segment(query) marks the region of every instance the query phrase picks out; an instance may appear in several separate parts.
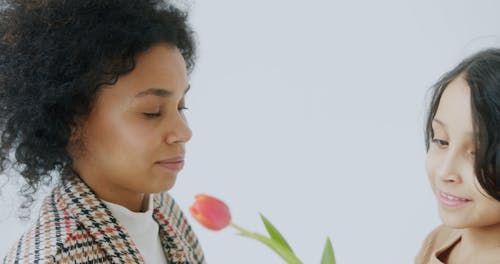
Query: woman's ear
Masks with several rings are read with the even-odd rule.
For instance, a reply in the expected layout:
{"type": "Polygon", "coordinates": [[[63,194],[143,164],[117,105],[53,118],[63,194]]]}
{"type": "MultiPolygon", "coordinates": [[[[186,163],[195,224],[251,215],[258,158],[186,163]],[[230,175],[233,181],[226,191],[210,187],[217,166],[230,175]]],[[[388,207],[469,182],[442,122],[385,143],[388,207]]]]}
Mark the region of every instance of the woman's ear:
{"type": "Polygon", "coordinates": [[[67,149],[69,155],[74,159],[81,157],[84,153],[84,139],[85,131],[84,133],[85,126],[84,119],[82,118],[75,118],[74,122],[70,126],[70,134],[66,148],[66,151],[67,149]]]}
{"type": "Polygon", "coordinates": [[[69,142],[67,142],[71,145],[73,145],[80,142],[83,138],[85,123],[85,118],[83,117],[75,117],[73,121],[70,125],[70,133],[69,142]]]}
{"type": "Polygon", "coordinates": [[[81,132],[82,126],[80,122],[78,120],[71,125],[70,126],[70,133],[69,142],[70,144],[73,143],[77,142],[81,137],[81,132]]]}

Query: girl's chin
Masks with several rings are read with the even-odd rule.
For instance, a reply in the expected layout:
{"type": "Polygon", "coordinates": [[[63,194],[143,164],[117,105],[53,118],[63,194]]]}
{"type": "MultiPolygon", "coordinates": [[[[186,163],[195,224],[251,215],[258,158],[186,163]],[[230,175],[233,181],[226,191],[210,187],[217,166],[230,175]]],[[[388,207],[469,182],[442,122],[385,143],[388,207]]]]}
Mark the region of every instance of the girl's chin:
{"type": "Polygon", "coordinates": [[[469,224],[464,218],[457,214],[451,214],[448,212],[443,212],[440,208],[440,218],[443,224],[444,225],[451,228],[459,229],[468,228],[469,224]]]}

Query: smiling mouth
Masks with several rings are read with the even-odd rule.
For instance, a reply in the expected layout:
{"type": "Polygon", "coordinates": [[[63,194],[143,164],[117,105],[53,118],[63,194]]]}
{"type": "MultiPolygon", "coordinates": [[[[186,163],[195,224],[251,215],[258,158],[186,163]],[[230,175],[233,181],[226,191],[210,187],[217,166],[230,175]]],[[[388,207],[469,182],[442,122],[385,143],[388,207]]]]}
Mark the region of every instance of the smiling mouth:
{"type": "Polygon", "coordinates": [[[440,191],[438,191],[438,193],[437,197],[440,203],[446,205],[444,206],[453,207],[458,207],[466,204],[470,202],[471,202],[471,200],[464,198],[452,195],[451,194],[440,191]]]}

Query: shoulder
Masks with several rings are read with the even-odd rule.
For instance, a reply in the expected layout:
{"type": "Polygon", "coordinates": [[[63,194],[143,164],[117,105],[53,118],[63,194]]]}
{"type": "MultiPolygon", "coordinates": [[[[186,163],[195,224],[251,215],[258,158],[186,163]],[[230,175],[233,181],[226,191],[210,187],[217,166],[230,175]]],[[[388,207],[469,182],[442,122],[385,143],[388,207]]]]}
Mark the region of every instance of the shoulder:
{"type": "Polygon", "coordinates": [[[93,240],[85,229],[71,216],[62,208],[58,204],[57,194],[53,193],[42,202],[39,217],[19,239],[12,247],[5,258],[3,263],[64,263],[72,253],[76,251],[85,252],[87,248],[96,248],[92,245],[93,240]]]}
{"type": "Polygon", "coordinates": [[[448,243],[453,239],[457,239],[460,235],[460,231],[443,225],[440,225],[433,230],[425,239],[420,250],[415,259],[415,263],[428,263],[431,258],[433,253],[437,250],[444,246],[448,243]]]}

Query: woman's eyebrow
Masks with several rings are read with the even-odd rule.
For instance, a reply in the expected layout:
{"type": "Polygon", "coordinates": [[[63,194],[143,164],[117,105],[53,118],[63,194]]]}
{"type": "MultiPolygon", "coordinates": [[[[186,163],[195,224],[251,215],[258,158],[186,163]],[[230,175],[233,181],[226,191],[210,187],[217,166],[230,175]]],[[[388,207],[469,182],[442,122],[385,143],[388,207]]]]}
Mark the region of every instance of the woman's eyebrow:
{"type": "Polygon", "coordinates": [[[153,95],[161,97],[170,97],[172,94],[172,92],[168,90],[160,88],[149,88],[136,94],[135,97],[138,98],[143,97],[149,95],[153,95]]]}
{"type": "MultiPolygon", "coordinates": [[[[143,97],[149,95],[153,95],[161,97],[170,97],[172,94],[173,93],[169,90],[161,88],[150,88],[143,91],[142,91],[135,95],[135,98],[138,98],[143,97]]],[[[185,89],[184,94],[185,94],[189,91],[190,87],[190,85],[187,85],[189,86],[185,89]]]]}

